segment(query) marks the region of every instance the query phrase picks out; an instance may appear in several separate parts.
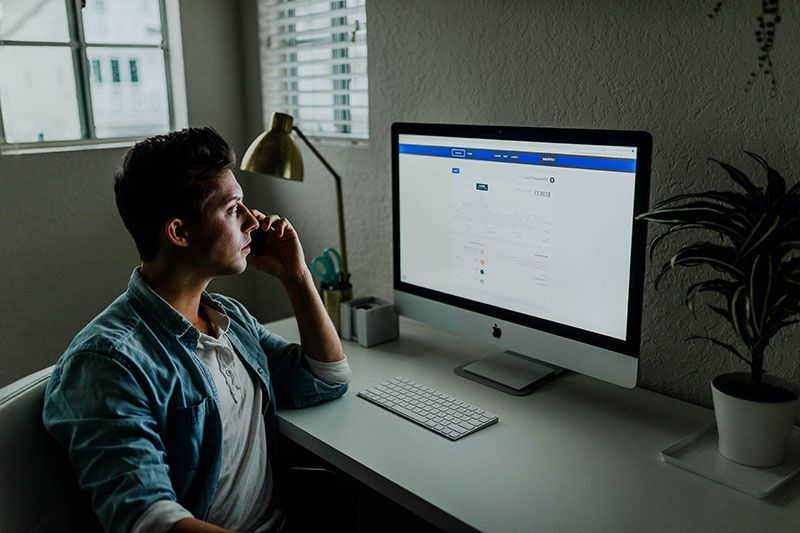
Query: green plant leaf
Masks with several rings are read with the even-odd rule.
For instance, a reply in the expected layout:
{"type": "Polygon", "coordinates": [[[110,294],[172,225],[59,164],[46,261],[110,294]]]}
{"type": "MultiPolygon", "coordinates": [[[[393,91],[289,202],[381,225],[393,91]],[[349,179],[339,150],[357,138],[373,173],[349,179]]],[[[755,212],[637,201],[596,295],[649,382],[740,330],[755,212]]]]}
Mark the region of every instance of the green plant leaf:
{"type": "Polygon", "coordinates": [[[763,254],[756,257],[752,266],[749,285],[749,301],[751,305],[752,317],[752,322],[756,336],[760,335],[764,328],[771,294],[773,273],[772,262],[770,255],[763,254]]]}
{"type": "Polygon", "coordinates": [[[790,241],[783,242],[775,246],[774,252],[777,257],[783,257],[788,253],[795,250],[800,250],[800,240],[790,241]]]}
{"type": "Polygon", "coordinates": [[[707,202],[718,202],[730,209],[735,209],[745,213],[754,211],[760,207],[753,203],[744,195],[736,192],[718,191],[707,191],[698,193],[689,193],[677,195],[658,202],[651,206],[651,210],[669,206],[674,203],[692,199],[707,202]]]}
{"type": "Polygon", "coordinates": [[[775,169],[771,168],[767,162],[760,156],[754,153],[746,151],[749,156],[754,159],[766,170],[768,182],[765,193],[766,198],[768,205],[772,205],[786,193],[786,183],[784,178],[775,169]]]}
{"type": "Polygon", "coordinates": [[[755,204],[759,206],[763,206],[766,200],[762,191],[755,185],[753,183],[748,176],[738,169],[727,163],[711,158],[710,160],[720,165],[727,173],[732,180],[745,190],[749,199],[755,204]]]}
{"type": "Polygon", "coordinates": [[[694,266],[707,265],[718,271],[726,273],[738,280],[744,280],[745,276],[744,272],[735,265],[735,251],[731,248],[708,242],[701,242],[688,245],[684,247],[680,250],[662,266],[662,270],[667,269],[673,269],[677,266],[694,266]]]}
{"type": "Polygon", "coordinates": [[[663,266],[661,270],[654,280],[653,282],[653,286],[655,290],[659,290],[659,285],[661,281],[672,269],[669,265],[669,262],[663,266]]]}
{"type": "Polygon", "coordinates": [[[778,275],[783,278],[788,280],[793,283],[797,283],[797,276],[800,276],[800,257],[795,257],[790,259],[782,261],[778,269],[778,275]]]}
{"type": "Polygon", "coordinates": [[[730,293],[735,289],[736,283],[730,281],[717,279],[712,279],[699,282],[690,286],[687,291],[684,302],[696,318],[696,315],[693,303],[694,298],[699,294],[705,292],[715,292],[727,298],[730,293]]]}
{"type": "Polygon", "coordinates": [[[786,240],[797,240],[800,236],[800,219],[794,220],[788,219],[784,224],[781,231],[781,234],[784,235],[786,240]]]}
{"type": "Polygon", "coordinates": [[[751,334],[748,328],[748,323],[750,319],[750,308],[746,291],[743,285],[737,288],[730,299],[728,308],[731,318],[731,322],[738,337],[743,341],[746,346],[751,347],[753,343],[751,334]]]}
{"type": "Polygon", "coordinates": [[[781,294],[776,300],[770,310],[770,315],[768,320],[772,320],[776,317],[781,319],[788,316],[789,312],[787,310],[783,305],[786,303],[789,296],[788,294],[781,294]]]}
{"type": "Polygon", "coordinates": [[[800,181],[796,183],[791,187],[789,189],[786,194],[788,195],[786,196],[792,196],[798,193],[800,193],[800,181]]]}
{"type": "Polygon", "coordinates": [[[668,236],[687,229],[706,229],[702,226],[697,224],[687,224],[683,225],[676,225],[669,228],[662,233],[654,237],[649,244],[648,251],[649,258],[651,262],[654,260],[654,255],[657,248],[664,240],[668,236]]]}
{"type": "Polygon", "coordinates": [[[636,216],[636,220],[647,220],[651,222],[663,224],[676,224],[703,223],[711,220],[715,220],[719,217],[725,217],[729,215],[729,211],[718,205],[714,206],[708,206],[698,207],[665,207],[651,210],[636,216]]]}
{"type": "Polygon", "coordinates": [[[646,212],[636,216],[636,220],[645,220],[670,227],[676,227],[687,228],[691,226],[700,229],[719,233],[728,238],[737,245],[741,245],[750,233],[750,229],[753,225],[751,221],[730,210],[718,206],[713,207],[677,207],[663,208],[646,212]]]}
{"type": "Polygon", "coordinates": [[[741,355],[741,354],[733,345],[723,342],[711,337],[707,336],[692,336],[688,338],[686,342],[696,340],[703,340],[708,341],[730,352],[739,359],[743,361],[749,365],[751,364],[750,360],[741,355]]]}
{"type": "MultiPolygon", "coordinates": [[[[775,210],[783,215],[793,215],[798,216],[798,206],[800,206],[800,188],[794,189],[786,193],[786,195],[777,200],[773,206],[775,210]]],[[[799,181],[797,185],[800,185],[799,181]]]]}
{"type": "Polygon", "coordinates": [[[769,307],[767,321],[769,323],[779,322],[787,319],[796,314],[800,313],[800,285],[785,281],[778,275],[774,280],[776,287],[773,288],[773,293],[778,295],[774,302],[769,307]]]}
{"type": "Polygon", "coordinates": [[[727,322],[732,323],[732,319],[730,314],[727,308],[724,308],[710,304],[707,304],[707,307],[725,319],[727,322]]]}
{"type": "Polygon", "coordinates": [[[739,253],[739,257],[745,257],[756,250],[774,234],[780,223],[780,217],[773,213],[765,213],[751,231],[744,244],[742,244],[741,249],[739,253]]]}

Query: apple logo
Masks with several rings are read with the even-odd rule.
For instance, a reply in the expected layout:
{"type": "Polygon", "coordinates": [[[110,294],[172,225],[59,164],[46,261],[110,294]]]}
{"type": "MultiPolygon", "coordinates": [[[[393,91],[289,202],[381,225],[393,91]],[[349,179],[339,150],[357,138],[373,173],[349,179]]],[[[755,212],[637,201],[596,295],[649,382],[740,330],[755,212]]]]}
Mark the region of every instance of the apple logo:
{"type": "Polygon", "coordinates": [[[498,326],[497,324],[494,324],[492,328],[492,336],[495,338],[499,339],[502,335],[502,331],[498,326]]]}

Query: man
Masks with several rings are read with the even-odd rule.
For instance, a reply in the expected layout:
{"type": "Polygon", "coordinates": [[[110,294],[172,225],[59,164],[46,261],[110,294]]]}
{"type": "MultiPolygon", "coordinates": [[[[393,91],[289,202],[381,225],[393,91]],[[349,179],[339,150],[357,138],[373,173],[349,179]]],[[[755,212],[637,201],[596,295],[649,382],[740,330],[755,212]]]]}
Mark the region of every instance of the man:
{"type": "Polygon", "coordinates": [[[82,490],[89,492],[93,510],[106,531],[270,531],[282,529],[287,518],[273,494],[275,475],[276,406],[302,407],[343,395],[350,373],[338,336],[317,294],[296,232],[286,219],[246,208],[242,190],[230,169],[236,159],[230,146],[213,130],[192,128],[141,141],[128,152],[115,181],[116,203],[125,225],[133,237],[143,263],[131,275],[127,290],[77,335],[56,365],[45,395],[44,424],[68,453],[82,490]],[[277,277],[288,293],[300,331],[301,345],[292,344],[264,329],[237,300],[204,291],[213,278],[243,272],[248,265],[277,277]],[[268,231],[266,250],[260,256],[249,254],[253,231],[268,231]]]}

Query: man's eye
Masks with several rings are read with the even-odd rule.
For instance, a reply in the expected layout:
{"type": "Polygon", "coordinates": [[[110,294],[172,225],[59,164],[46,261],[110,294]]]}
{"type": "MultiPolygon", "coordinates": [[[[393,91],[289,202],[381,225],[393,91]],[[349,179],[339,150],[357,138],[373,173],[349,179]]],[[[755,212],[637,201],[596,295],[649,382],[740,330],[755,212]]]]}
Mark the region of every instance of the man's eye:
{"type": "Polygon", "coordinates": [[[229,212],[232,214],[237,214],[238,212],[238,206],[234,206],[230,208],[229,212]]]}

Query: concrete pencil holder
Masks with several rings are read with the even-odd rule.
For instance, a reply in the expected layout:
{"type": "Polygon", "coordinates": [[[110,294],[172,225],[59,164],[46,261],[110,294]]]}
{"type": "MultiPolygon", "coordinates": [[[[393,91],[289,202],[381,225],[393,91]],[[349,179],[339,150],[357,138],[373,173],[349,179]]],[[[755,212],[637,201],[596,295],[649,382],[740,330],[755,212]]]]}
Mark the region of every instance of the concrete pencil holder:
{"type": "Polygon", "coordinates": [[[340,336],[344,339],[357,341],[360,346],[368,347],[399,338],[399,320],[392,303],[373,297],[364,297],[342,302],[339,313],[341,326],[340,336]]]}

